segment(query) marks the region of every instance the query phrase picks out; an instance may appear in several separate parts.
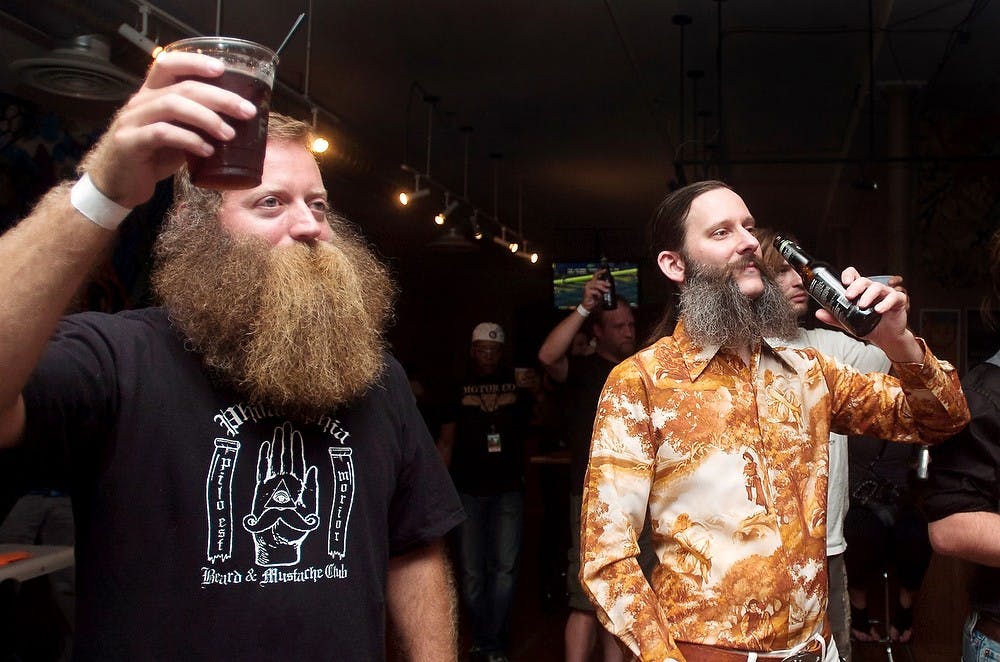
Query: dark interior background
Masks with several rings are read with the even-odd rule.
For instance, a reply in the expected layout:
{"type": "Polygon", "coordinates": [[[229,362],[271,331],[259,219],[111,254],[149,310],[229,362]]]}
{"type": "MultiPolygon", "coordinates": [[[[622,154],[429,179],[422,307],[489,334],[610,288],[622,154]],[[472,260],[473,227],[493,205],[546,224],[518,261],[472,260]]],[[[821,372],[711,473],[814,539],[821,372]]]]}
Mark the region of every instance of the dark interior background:
{"type": "MultiPolygon", "coordinates": [[[[745,197],[759,224],[794,232],[814,256],[870,274],[902,273],[912,296],[911,323],[939,354],[964,369],[995,351],[998,337],[984,328],[977,309],[987,286],[984,244],[1000,220],[1000,5],[989,0],[369,0],[358,2],[243,0],[0,0],[0,231],[22,218],[39,195],[60,179],[73,178],[76,164],[141,78],[150,56],[121,35],[123,25],[158,43],[217,32],[277,46],[301,11],[310,15],[282,52],[274,108],[315,123],[333,145],[320,161],[334,205],[361,229],[396,273],[401,291],[389,340],[404,365],[434,393],[464,364],[472,326],[487,319],[505,325],[515,366],[531,367],[545,334],[566,313],[553,309],[551,279],[553,261],[633,260],[640,263],[639,321],[642,332],[659,316],[667,298],[663,280],[647,255],[643,230],[656,202],[677,185],[705,178],[723,178],[745,197]],[[394,195],[414,185],[414,171],[430,182],[433,193],[402,209],[394,195]],[[541,255],[537,265],[515,256],[491,238],[515,239],[541,255]],[[447,196],[462,202],[442,228],[431,222],[447,196]],[[473,214],[487,236],[473,240],[473,214]]],[[[116,253],[81,304],[110,310],[148,302],[149,247],[171,194],[167,185],[124,226],[116,253]]],[[[528,527],[535,581],[522,581],[522,590],[557,595],[564,556],[565,473],[542,464],[527,475],[553,523],[528,527]]],[[[954,659],[964,601],[953,589],[962,585],[953,563],[935,571],[917,619],[920,636],[945,652],[919,659],[954,659]]],[[[0,513],[19,492],[17,464],[4,457],[0,513]]],[[[517,615],[523,631],[539,629],[538,611],[522,598],[517,615]]],[[[562,621],[556,617],[541,638],[548,655],[562,644],[562,621]]],[[[541,450],[556,437],[539,430],[541,450]]]]}
{"type": "MultiPolygon", "coordinates": [[[[396,272],[401,290],[391,341],[404,365],[432,380],[462,366],[472,325],[490,319],[507,327],[516,364],[530,366],[542,337],[560,317],[551,300],[551,262],[608,258],[641,262],[640,326],[646,327],[661,311],[666,292],[645,248],[644,227],[659,198],[681,183],[707,178],[723,178],[743,194],[759,223],[795,232],[808,250],[838,266],[855,265],[864,273],[903,273],[912,293],[914,326],[935,332],[936,350],[963,365],[991,349],[976,312],[985,282],[983,243],[997,225],[1000,79],[1000,6],[987,0],[846,0],[837,2],[674,0],[513,0],[490,2],[371,0],[364,2],[194,2],[190,0],[4,0],[0,15],[0,217],[9,226],[56,180],[67,176],[145,70],[150,56],[118,33],[124,23],[162,44],[184,36],[219,32],[278,46],[300,11],[310,14],[282,52],[275,108],[315,123],[333,146],[321,159],[334,204],[360,227],[396,272]],[[394,194],[414,184],[413,170],[429,176],[433,193],[403,209],[394,194]],[[108,43],[107,57],[66,48],[79,35],[99,35],[108,43]],[[541,255],[535,265],[489,240],[495,235],[516,239],[541,255]],[[447,195],[462,202],[442,228],[431,222],[447,195]],[[478,242],[471,237],[473,212],[487,236],[478,242]]],[[[145,302],[148,244],[170,192],[165,190],[125,232],[114,262],[116,306],[145,302]]]]}

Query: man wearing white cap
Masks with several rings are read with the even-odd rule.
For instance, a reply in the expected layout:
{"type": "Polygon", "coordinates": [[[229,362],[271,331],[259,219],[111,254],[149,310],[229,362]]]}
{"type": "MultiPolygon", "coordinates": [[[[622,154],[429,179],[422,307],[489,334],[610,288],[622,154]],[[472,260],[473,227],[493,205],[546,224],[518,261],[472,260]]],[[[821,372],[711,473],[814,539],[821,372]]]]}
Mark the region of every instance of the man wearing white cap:
{"type": "Polygon", "coordinates": [[[468,518],[457,530],[461,593],[472,627],[473,637],[470,659],[493,662],[506,661],[506,634],[518,568],[523,526],[523,473],[524,439],[530,414],[530,395],[517,387],[513,370],[503,361],[505,336],[503,329],[497,323],[485,322],[474,327],[471,340],[469,368],[452,402],[457,405],[448,414],[441,430],[439,445],[459,493],[468,518]]]}

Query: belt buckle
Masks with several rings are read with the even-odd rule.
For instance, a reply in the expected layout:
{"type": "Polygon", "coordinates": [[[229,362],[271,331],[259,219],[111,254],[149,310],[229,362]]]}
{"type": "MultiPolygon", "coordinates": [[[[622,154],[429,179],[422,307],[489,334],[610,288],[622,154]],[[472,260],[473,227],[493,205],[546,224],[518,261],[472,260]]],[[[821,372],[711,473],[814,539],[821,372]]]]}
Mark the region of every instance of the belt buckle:
{"type": "Polygon", "coordinates": [[[822,662],[819,653],[805,651],[801,651],[788,657],[783,658],[781,662],[822,662]]]}

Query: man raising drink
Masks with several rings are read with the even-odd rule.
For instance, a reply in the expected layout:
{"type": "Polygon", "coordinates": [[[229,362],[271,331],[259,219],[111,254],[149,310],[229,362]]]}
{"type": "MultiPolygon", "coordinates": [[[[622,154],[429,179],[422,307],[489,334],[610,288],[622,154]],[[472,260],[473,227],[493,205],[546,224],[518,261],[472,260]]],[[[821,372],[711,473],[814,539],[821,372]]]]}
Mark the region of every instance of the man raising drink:
{"type": "Polygon", "coordinates": [[[174,205],[156,247],[154,285],[165,306],[109,316],[90,313],[58,319],[96,259],[115,241],[113,229],[129,209],[148,200],[157,181],[179,170],[188,155],[208,155],[213,149],[196,130],[225,141],[234,135],[225,118],[248,119],[257,111],[244,98],[202,81],[222,74],[222,63],[203,55],[167,52],[155,61],[144,83],[80,167],[86,178],[51,190],[28,217],[0,241],[0,442],[45,447],[51,460],[72,467],[78,579],[76,659],[256,659],[383,660],[386,612],[409,659],[435,660],[455,658],[454,593],[440,538],[462,519],[462,511],[398,363],[386,354],[382,337],[394,289],[379,261],[331,210],[317,164],[308,150],[309,125],[272,114],[262,179],[258,187],[221,193],[193,187],[182,170],[176,181],[174,205]]]}

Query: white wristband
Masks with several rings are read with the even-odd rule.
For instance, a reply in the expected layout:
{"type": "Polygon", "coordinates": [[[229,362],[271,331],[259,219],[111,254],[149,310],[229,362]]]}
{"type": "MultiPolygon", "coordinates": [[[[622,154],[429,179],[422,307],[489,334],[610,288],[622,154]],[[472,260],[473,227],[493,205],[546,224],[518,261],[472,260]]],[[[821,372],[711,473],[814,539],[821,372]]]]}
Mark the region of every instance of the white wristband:
{"type": "Polygon", "coordinates": [[[591,311],[585,308],[582,304],[578,304],[577,309],[576,307],[576,312],[584,318],[591,316],[591,311]]]}
{"type": "Polygon", "coordinates": [[[118,204],[104,195],[92,182],[89,174],[85,173],[76,184],[72,187],[70,200],[73,207],[89,220],[99,226],[109,230],[115,230],[132,210],[118,204]]]}

